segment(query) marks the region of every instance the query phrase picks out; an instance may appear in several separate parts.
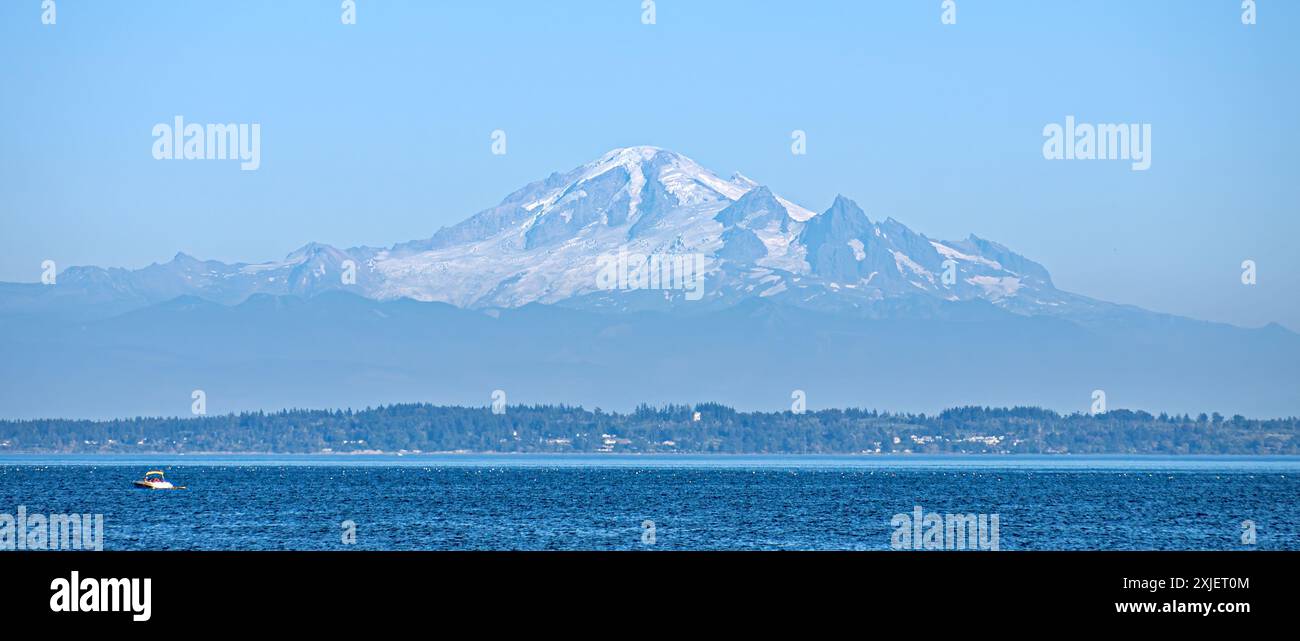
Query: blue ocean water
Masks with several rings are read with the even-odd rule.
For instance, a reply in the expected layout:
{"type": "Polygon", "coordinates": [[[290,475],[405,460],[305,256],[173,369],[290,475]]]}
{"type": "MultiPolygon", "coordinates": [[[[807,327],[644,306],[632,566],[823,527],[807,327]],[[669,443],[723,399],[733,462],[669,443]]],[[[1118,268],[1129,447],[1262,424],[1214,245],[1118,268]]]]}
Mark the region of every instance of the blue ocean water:
{"type": "Polygon", "coordinates": [[[758,550],[890,550],[893,515],[923,512],[998,515],[1000,550],[1170,549],[1300,549],[1300,458],[1295,457],[675,456],[431,455],[415,456],[81,456],[7,455],[0,457],[0,513],[103,513],[106,550],[758,550]],[[183,491],[149,491],[131,487],[148,469],[162,469],[183,491]],[[1254,522],[1255,544],[1242,544],[1243,521],[1254,522]],[[355,545],[343,544],[344,521],[355,522],[355,545]]]}

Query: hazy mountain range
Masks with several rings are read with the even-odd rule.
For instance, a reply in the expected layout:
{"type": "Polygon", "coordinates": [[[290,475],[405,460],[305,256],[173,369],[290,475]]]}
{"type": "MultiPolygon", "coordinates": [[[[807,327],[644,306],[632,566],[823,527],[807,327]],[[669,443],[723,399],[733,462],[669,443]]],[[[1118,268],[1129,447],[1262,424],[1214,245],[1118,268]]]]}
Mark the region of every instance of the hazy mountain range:
{"type": "Polygon", "coordinates": [[[1100,301],[1058,290],[1045,266],[974,234],[963,240],[933,240],[895,220],[873,221],[855,202],[839,196],[821,213],[801,207],[738,173],[725,179],[681,155],[651,146],[614,150],[595,161],[522,187],[497,205],[423,239],[380,248],[308,244],[276,262],[232,264],[186,256],[136,270],[71,266],[51,284],[0,283],[4,389],[0,391],[0,415],[9,417],[186,414],[193,388],[207,392],[210,413],[257,408],[362,406],[406,400],[483,405],[497,388],[512,402],[565,402],[624,409],[638,403],[717,401],[757,410],[788,407],[793,390],[803,390],[811,407],[854,406],[931,411],[962,404],[1039,404],[1066,411],[1089,409],[1094,390],[1104,390],[1111,407],[1291,416],[1300,406],[1300,337],[1276,325],[1256,330],[1208,323],[1100,301]],[[693,301],[683,289],[607,289],[598,284],[602,261],[619,255],[704,256],[703,297],[693,301]]]}
{"type": "Polygon", "coordinates": [[[1055,289],[1046,268],[998,244],[975,236],[955,241],[934,241],[891,218],[874,223],[855,202],[839,196],[821,215],[800,207],[738,173],[725,179],[679,154],[651,147],[615,149],[597,161],[522,187],[498,204],[428,238],[383,248],[340,248],[311,242],[280,260],[255,264],[231,264],[178,254],[170,262],[137,270],[73,267],[59,275],[56,287],[5,285],[0,309],[10,312],[50,312],[76,315],[118,313],[187,295],[225,304],[238,304],[254,294],[313,296],[329,290],[346,290],[369,299],[438,301],[469,309],[510,308],[533,303],[625,310],[666,296],[636,296],[597,288],[598,257],[624,251],[643,255],[701,253],[709,258],[703,307],[718,308],[752,298],[811,309],[853,311],[871,316],[885,315],[895,302],[910,306],[949,301],[983,301],[1020,314],[1084,317],[1123,310],[1055,289]],[[357,265],[355,283],[343,283],[344,262],[357,265]],[[955,280],[943,284],[944,260],[955,262],[955,280]]]}

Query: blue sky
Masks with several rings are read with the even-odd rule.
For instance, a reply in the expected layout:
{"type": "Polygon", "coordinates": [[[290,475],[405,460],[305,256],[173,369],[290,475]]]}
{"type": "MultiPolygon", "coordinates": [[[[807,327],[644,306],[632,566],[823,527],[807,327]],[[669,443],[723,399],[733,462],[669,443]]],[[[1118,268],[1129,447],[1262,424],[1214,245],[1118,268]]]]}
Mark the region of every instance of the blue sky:
{"type": "Polygon", "coordinates": [[[656,25],[641,25],[641,0],[424,2],[358,0],[358,25],[341,25],[339,0],[159,2],[57,0],[58,24],[42,26],[40,0],[8,0],[0,9],[0,280],[37,281],[41,262],[137,267],[183,252],[232,262],[276,259],[308,241],[377,246],[422,237],[493,204],[521,185],[593,159],[613,147],[650,143],[680,152],[723,174],[739,170],[810,209],[824,210],[839,192],[856,200],[874,220],[892,216],[934,238],[960,238],[975,232],[1046,264],[1061,289],[1163,311],[1257,327],[1273,320],[1300,331],[1299,129],[1294,118],[1300,75],[1300,3],[1260,0],[1257,25],[1242,26],[1240,1],[1034,2],[958,0],[957,25],[940,24],[940,1],[798,2],[659,0],[656,25]],[[258,122],[262,128],[262,166],[241,173],[235,163],[169,163],[151,159],[151,128],[180,114],[189,122],[258,122]],[[1081,122],[1151,123],[1153,163],[1146,172],[1131,171],[1127,162],[1044,161],[1042,128],[1071,114],[1081,122]],[[1240,285],[1240,262],[1257,261],[1259,285],[1240,285]],[[808,132],[808,155],[790,154],[790,131],[808,132]],[[490,132],[507,131],[509,154],[490,154],[490,132]]]}

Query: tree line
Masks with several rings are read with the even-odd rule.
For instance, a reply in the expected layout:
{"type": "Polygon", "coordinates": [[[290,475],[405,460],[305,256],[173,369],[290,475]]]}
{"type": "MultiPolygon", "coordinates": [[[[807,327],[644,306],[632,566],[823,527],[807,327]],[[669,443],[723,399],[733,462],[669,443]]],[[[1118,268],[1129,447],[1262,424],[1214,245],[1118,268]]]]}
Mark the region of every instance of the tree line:
{"type": "Polygon", "coordinates": [[[1246,454],[1300,454],[1300,418],[1248,419],[1241,416],[1152,414],[1119,409],[1101,414],[1062,414],[1036,407],[995,408],[962,406],[933,415],[883,412],[863,409],[830,409],[801,412],[742,412],[716,403],[695,405],[639,406],[630,412],[616,413],[565,405],[511,406],[496,414],[490,408],[401,404],[355,410],[292,410],[178,418],[144,417],[99,421],[65,419],[0,421],[0,453],[204,453],[508,452],[741,453],[800,454],[903,453],[1246,454]]]}

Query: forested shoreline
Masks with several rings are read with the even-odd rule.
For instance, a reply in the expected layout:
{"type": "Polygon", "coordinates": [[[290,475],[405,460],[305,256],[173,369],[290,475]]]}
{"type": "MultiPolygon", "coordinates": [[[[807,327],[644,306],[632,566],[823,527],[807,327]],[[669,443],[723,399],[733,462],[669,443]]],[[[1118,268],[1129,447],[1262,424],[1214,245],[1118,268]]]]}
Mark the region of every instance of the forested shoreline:
{"type": "Polygon", "coordinates": [[[953,408],[935,415],[895,413],[858,409],[833,409],[802,412],[740,412],[718,404],[643,406],[625,414],[571,406],[511,406],[496,414],[490,408],[400,404],[360,410],[292,410],[178,418],[136,418],[101,421],[50,419],[0,422],[0,453],[313,453],[548,452],[844,454],[935,453],[1012,454],[1300,454],[1300,417],[1261,420],[1218,415],[1153,415],[1141,411],[1117,410],[1097,415],[1060,413],[1038,408],[953,408]]]}

